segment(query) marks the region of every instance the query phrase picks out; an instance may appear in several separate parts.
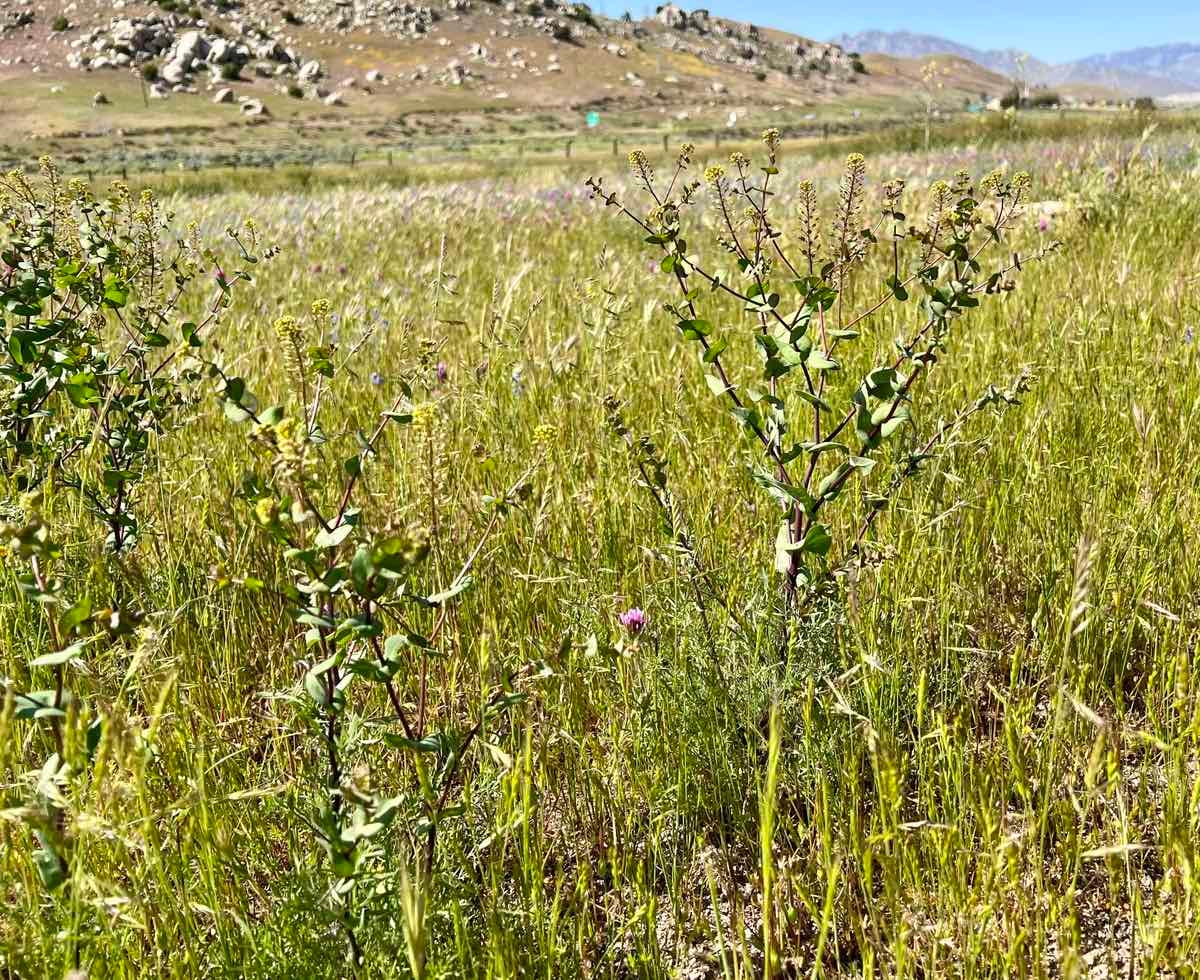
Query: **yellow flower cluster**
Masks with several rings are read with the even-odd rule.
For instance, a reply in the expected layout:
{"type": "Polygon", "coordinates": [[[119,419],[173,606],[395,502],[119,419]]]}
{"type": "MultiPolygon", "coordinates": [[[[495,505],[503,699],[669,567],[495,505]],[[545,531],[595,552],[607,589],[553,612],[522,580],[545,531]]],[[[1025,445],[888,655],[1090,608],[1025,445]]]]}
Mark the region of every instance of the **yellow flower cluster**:
{"type": "Polygon", "coordinates": [[[288,371],[297,385],[303,387],[304,383],[303,345],[304,339],[303,330],[296,318],[286,314],[275,320],[273,327],[276,335],[282,343],[285,361],[288,371]]]}

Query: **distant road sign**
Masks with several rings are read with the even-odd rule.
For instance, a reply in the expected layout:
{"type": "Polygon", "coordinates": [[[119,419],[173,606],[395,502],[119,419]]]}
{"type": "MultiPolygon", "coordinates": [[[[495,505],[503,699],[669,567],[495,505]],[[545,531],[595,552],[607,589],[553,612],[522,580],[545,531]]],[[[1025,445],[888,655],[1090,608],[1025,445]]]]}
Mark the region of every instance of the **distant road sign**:
{"type": "Polygon", "coordinates": [[[592,111],[587,113],[586,119],[586,123],[589,128],[596,128],[600,123],[600,116],[598,112],[592,111]]]}

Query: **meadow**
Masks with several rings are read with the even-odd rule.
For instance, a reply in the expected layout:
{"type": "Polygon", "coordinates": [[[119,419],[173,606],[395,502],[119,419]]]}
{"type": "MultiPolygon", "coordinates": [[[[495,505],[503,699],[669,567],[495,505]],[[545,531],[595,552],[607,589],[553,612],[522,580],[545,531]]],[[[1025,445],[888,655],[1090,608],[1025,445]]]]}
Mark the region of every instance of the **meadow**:
{"type": "MultiPolygon", "coordinates": [[[[967,141],[872,137],[865,166],[870,215],[885,181],[903,177],[916,225],[957,170],[969,171],[972,201],[988,172],[1030,173],[1030,187],[1001,244],[978,260],[998,284],[929,351],[924,384],[886,447],[878,469],[902,474],[887,502],[849,490],[828,506],[834,543],[811,544],[811,581],[780,562],[777,529],[799,492],[752,467],[756,445],[711,383],[707,319],[677,330],[675,264],[584,185],[590,175],[634,209],[638,178],[613,158],[375,181],[368,169],[326,184],[234,174],[196,189],[160,184],[167,226],[197,241],[192,287],[147,355],[153,380],[172,378],[169,406],[129,406],[73,373],[4,431],[4,570],[0,578],[0,971],[4,976],[509,977],[1188,977],[1200,953],[1200,683],[1191,660],[1200,632],[1200,496],[1197,491],[1200,151],[1191,125],[1145,121],[967,141]],[[116,464],[105,414],[114,403],[139,418],[136,496],[104,496],[136,481],[116,464]],[[59,455],[30,482],[30,432],[44,432],[59,455]]],[[[783,240],[802,238],[803,176],[829,216],[843,199],[849,142],[834,153],[781,146],[773,202],[783,240]]],[[[839,367],[853,383],[891,358],[923,318],[917,297],[874,307],[839,367]]],[[[4,386],[10,401],[34,354],[11,338],[37,318],[11,292],[26,270],[7,259],[4,386]]],[[[686,248],[738,277],[720,245],[713,172],[686,248]]],[[[127,297],[119,281],[105,282],[93,329],[119,331],[127,297]]],[[[756,370],[755,328],[727,329],[729,370],[756,370]]],[[[705,288],[717,328],[742,321],[741,300],[705,288]]],[[[894,256],[886,243],[862,259],[864,274],[887,276],[894,256]]],[[[727,156],[704,147],[687,167],[696,178],[727,156]]],[[[53,288],[68,291],[83,273],[59,266],[53,288]]],[[[644,163],[670,179],[672,157],[644,163]]],[[[815,408],[789,402],[791,423],[815,408]]]]}

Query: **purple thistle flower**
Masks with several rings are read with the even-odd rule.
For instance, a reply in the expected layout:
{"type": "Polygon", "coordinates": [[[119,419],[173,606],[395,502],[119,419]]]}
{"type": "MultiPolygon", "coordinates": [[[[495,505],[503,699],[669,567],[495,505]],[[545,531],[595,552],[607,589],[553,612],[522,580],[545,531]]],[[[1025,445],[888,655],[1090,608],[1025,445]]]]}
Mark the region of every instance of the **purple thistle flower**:
{"type": "Polygon", "coordinates": [[[647,619],[646,615],[642,609],[638,607],[633,607],[617,616],[622,627],[630,634],[635,636],[641,633],[645,628],[647,624],[647,619]]]}
{"type": "Polygon", "coordinates": [[[447,381],[448,375],[448,368],[445,362],[438,362],[435,369],[435,376],[438,384],[443,384],[447,381]]]}

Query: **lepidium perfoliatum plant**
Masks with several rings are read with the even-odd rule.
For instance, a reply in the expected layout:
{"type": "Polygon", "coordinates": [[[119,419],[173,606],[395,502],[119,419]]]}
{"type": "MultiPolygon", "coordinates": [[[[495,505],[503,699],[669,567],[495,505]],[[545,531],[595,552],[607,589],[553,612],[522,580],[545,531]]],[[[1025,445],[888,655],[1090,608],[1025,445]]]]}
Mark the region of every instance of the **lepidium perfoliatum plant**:
{"type": "Polygon", "coordinates": [[[4,497],[0,544],[33,611],[35,643],[24,674],[3,681],[17,721],[41,727],[32,743],[45,742],[44,762],[22,781],[34,789],[23,806],[5,812],[27,823],[36,839],[35,863],[45,888],[55,893],[72,879],[76,833],[71,818],[75,801],[87,795],[90,766],[103,736],[109,692],[91,661],[93,652],[135,636],[143,609],[133,579],[123,571],[139,539],[139,490],[155,464],[158,442],[182,421],[198,374],[183,367],[228,306],[234,283],[249,280],[257,248],[253,228],[227,232],[233,245],[225,268],[193,229],[175,234],[172,217],[148,192],[136,198],[119,182],[106,197],[96,197],[83,182],[65,181],[46,158],[37,178],[16,171],[0,179],[0,484],[4,497]],[[105,543],[88,554],[70,556],[62,542],[77,513],[91,514],[102,531],[84,530],[84,538],[105,543]],[[87,561],[107,562],[110,572],[99,595],[87,561]]]}
{"type": "Polygon", "coordinates": [[[477,560],[506,514],[526,500],[539,459],[510,485],[483,499],[479,535],[439,583],[443,562],[428,561],[432,550],[448,555],[436,523],[412,522],[428,500],[423,487],[410,499],[372,499],[367,489],[372,473],[387,477],[391,455],[406,450],[423,462],[437,456],[436,428],[442,423],[444,367],[432,365],[429,343],[418,367],[396,381],[400,391],[367,431],[358,431],[340,409],[339,385],[376,384],[346,368],[348,359],[329,338],[329,304],[318,300],[304,320],[284,315],[273,325],[287,365],[289,392],[282,404],[262,408],[243,380],[210,363],[228,418],[247,425],[251,457],[240,495],[282,573],[282,579],[217,568],[218,584],[248,588],[280,606],[284,633],[300,668],[297,687],[270,695],[293,705],[310,732],[314,757],[321,758],[324,777],[315,808],[300,811],[331,874],[324,901],[347,943],[347,966],[356,972],[370,952],[363,935],[380,927],[402,939],[413,975],[423,977],[430,934],[426,911],[434,881],[439,833],[447,821],[464,811],[463,798],[472,784],[471,752],[482,749],[503,760],[495,740],[507,711],[527,697],[522,687],[543,669],[537,664],[506,670],[487,635],[464,639],[453,621],[455,604],[470,588],[477,560]]]}
{"type": "Polygon", "coordinates": [[[724,403],[753,446],[752,480],[777,502],[781,511],[774,537],[774,563],[788,616],[829,590],[838,575],[865,557],[872,523],[904,483],[976,412],[1015,401],[1028,382],[1024,371],[1003,391],[991,386],[969,405],[956,409],[935,405],[939,421],[923,434],[912,420],[912,406],[932,368],[951,351],[949,343],[963,319],[985,300],[1004,297],[1023,263],[1053,248],[1052,244],[1025,258],[1002,248],[1029,188],[1029,176],[992,172],[976,185],[965,171],[930,185],[921,204],[907,202],[904,183],[894,179],[870,194],[864,157],[848,156],[833,205],[824,208],[816,185],[805,180],[780,199],[779,132],[764,132],[765,163],[756,170],[742,152],[704,170],[703,179],[691,178],[693,147],[682,147],[667,179],[656,176],[644,152],[629,155],[634,182],[647,199],[645,208],[625,203],[595,178],[587,181],[593,195],[635,225],[661,254],[660,270],[677,286],[677,299],[664,305],[684,340],[695,346],[704,382],[724,403]],[[858,506],[834,505],[852,485],[861,490],[858,506]],[[893,322],[907,325],[896,339],[880,336],[893,322]],[[992,267],[984,265],[989,248],[1002,256],[992,267]],[[757,351],[758,368],[747,367],[749,346],[757,351]]]}

